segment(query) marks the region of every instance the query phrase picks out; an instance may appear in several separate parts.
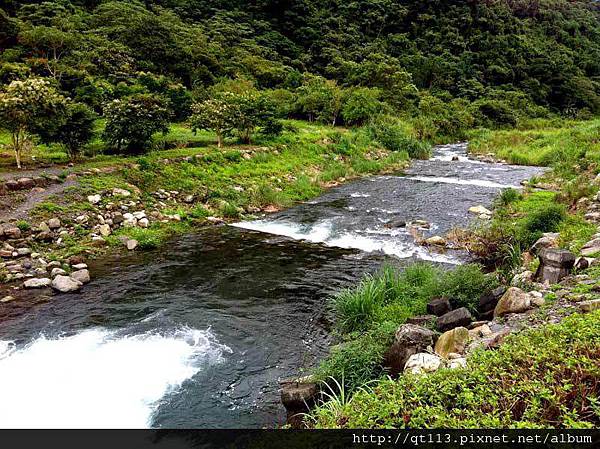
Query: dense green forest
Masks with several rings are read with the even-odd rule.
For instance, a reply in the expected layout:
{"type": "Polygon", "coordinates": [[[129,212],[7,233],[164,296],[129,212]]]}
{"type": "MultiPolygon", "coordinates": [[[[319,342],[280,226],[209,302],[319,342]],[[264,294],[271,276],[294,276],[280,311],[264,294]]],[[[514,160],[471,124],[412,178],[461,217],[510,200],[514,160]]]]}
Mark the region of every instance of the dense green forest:
{"type": "MultiPolygon", "coordinates": [[[[65,144],[74,151],[91,136],[90,132],[75,136],[71,124],[90,129],[95,114],[109,116],[109,125],[104,133],[106,144],[118,150],[140,148],[152,133],[165,129],[165,122],[185,120],[195,111],[194,127],[216,130],[225,136],[235,128],[246,143],[255,130],[278,133],[277,117],[316,120],[333,124],[360,125],[380,112],[416,117],[416,137],[423,139],[438,134],[459,135],[461,129],[474,126],[498,127],[515,125],[521,116],[536,117],[558,113],[582,118],[600,110],[600,5],[592,1],[544,0],[475,0],[463,1],[417,0],[315,1],[311,0],[217,1],[103,1],[67,0],[39,2],[7,0],[0,2],[0,82],[6,87],[13,81],[42,78],[49,82],[36,85],[45,90],[44,96],[58,95],[52,105],[37,105],[48,119],[48,108],[53,110],[52,120],[27,124],[28,131],[65,144]],[[131,115],[129,107],[151,112],[134,131],[113,116],[131,115]],[[247,110],[256,111],[249,124],[237,125],[226,112],[242,117],[247,110]],[[233,101],[236,105],[220,113],[220,122],[215,124],[214,110],[233,101]]],[[[14,120],[6,110],[3,116],[6,122],[14,120]]]]}

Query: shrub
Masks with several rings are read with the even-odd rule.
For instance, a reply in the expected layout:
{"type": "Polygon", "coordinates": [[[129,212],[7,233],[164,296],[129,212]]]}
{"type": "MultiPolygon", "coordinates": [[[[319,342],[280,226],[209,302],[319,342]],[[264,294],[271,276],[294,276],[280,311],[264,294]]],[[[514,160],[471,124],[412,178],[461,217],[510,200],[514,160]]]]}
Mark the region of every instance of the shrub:
{"type": "Polygon", "coordinates": [[[382,146],[391,151],[406,151],[411,158],[420,159],[427,159],[430,155],[431,148],[430,144],[415,138],[408,134],[405,130],[397,121],[392,118],[383,116],[375,119],[369,124],[369,131],[372,137],[379,142],[382,146]]]}
{"type": "Polygon", "coordinates": [[[492,128],[498,128],[513,127],[517,125],[517,116],[513,109],[509,105],[502,101],[485,99],[474,103],[475,109],[476,125],[492,128]]]}
{"type": "Polygon", "coordinates": [[[445,297],[451,300],[453,307],[467,307],[471,312],[475,312],[479,303],[479,299],[482,294],[491,290],[497,286],[497,281],[494,277],[484,274],[480,265],[474,264],[465,264],[444,272],[438,285],[439,290],[437,295],[445,297]]]}
{"type": "Polygon", "coordinates": [[[532,245],[543,233],[550,232],[557,232],[561,223],[567,216],[565,207],[560,204],[553,203],[529,212],[524,221],[519,239],[522,242],[528,247],[532,245]]]}
{"type": "Polygon", "coordinates": [[[47,124],[40,132],[43,141],[48,142],[57,142],[64,145],[70,158],[74,159],[80,154],[82,149],[94,137],[94,127],[97,116],[88,106],[80,103],[75,103],[67,106],[62,119],[47,124]]]}
{"type": "Polygon", "coordinates": [[[381,94],[379,89],[375,88],[359,87],[353,89],[346,95],[342,109],[342,117],[345,123],[351,125],[361,125],[368,121],[370,118],[382,113],[386,106],[380,99],[381,94]]]}
{"type": "Polygon", "coordinates": [[[168,131],[169,120],[171,116],[167,103],[163,98],[150,94],[135,94],[120,100],[115,100],[107,104],[104,109],[104,114],[107,120],[103,137],[108,146],[118,152],[124,152],[128,154],[139,153],[147,150],[153,134],[161,132],[165,135],[168,131]]]}
{"type": "Polygon", "coordinates": [[[499,207],[505,207],[519,200],[522,196],[516,189],[510,188],[506,188],[508,189],[503,189],[499,197],[497,198],[496,203],[499,207]]]}
{"type": "Polygon", "coordinates": [[[366,276],[356,288],[344,290],[335,297],[335,307],[337,315],[337,323],[341,330],[348,332],[366,329],[371,325],[378,311],[385,304],[386,288],[386,281],[381,277],[366,276]]]}
{"type": "Polygon", "coordinates": [[[340,409],[333,413],[325,407],[316,409],[313,414],[317,427],[388,428],[596,428],[600,425],[600,411],[597,398],[600,393],[600,385],[597,381],[600,372],[597,361],[600,350],[600,310],[586,315],[572,315],[557,325],[549,325],[508,337],[498,350],[478,351],[469,359],[468,369],[442,369],[426,376],[405,375],[396,380],[384,380],[366,391],[359,391],[340,409]]]}

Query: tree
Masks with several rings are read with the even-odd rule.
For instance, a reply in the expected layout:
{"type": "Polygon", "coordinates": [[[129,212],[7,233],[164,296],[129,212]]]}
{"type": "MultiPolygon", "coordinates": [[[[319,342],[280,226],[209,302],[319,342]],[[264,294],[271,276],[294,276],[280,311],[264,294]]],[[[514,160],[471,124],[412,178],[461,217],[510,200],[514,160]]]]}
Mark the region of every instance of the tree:
{"type": "Polygon", "coordinates": [[[280,123],[276,118],[276,107],[266,94],[258,91],[251,91],[237,95],[231,99],[237,103],[238,113],[235,126],[243,143],[250,144],[252,135],[258,127],[266,134],[277,134],[281,131],[282,127],[280,123]]]}
{"type": "Polygon", "coordinates": [[[317,120],[331,123],[334,127],[342,106],[342,101],[343,91],[334,80],[328,80],[320,76],[306,75],[303,84],[298,89],[298,102],[301,107],[303,112],[307,114],[309,121],[317,120]]]}
{"type": "Polygon", "coordinates": [[[62,30],[56,27],[42,26],[35,26],[19,34],[18,38],[20,43],[32,49],[40,62],[44,65],[49,74],[55,79],[60,80],[65,69],[60,61],[64,56],[78,44],[77,36],[73,33],[62,30]]]}
{"type": "Polygon", "coordinates": [[[229,92],[222,92],[213,98],[197,103],[192,106],[192,115],[190,119],[193,130],[203,129],[215,132],[217,136],[217,144],[220,149],[223,145],[223,139],[235,129],[239,121],[240,109],[236,94],[229,92]]]}
{"type": "Polygon", "coordinates": [[[45,124],[39,133],[43,140],[47,142],[57,142],[64,145],[71,159],[75,159],[81,151],[82,147],[88,143],[92,138],[94,134],[94,126],[97,115],[87,106],[80,103],[68,104],[61,120],[45,124]]]}
{"type": "Polygon", "coordinates": [[[23,81],[17,80],[10,83],[0,94],[0,125],[11,133],[11,145],[15,153],[17,167],[21,169],[21,159],[24,148],[30,138],[30,133],[38,127],[40,123],[48,122],[58,118],[67,103],[67,99],[54,88],[49,81],[41,78],[30,78],[23,81]]]}
{"type": "Polygon", "coordinates": [[[361,125],[374,116],[381,113],[386,109],[386,105],[380,100],[381,93],[379,89],[375,88],[360,87],[351,89],[346,96],[342,110],[342,117],[347,124],[357,125],[361,125]]]}
{"type": "Polygon", "coordinates": [[[150,94],[135,94],[126,98],[114,100],[106,105],[104,109],[104,115],[107,120],[103,138],[109,147],[114,148],[117,152],[136,153],[145,151],[153,135],[158,132],[167,133],[171,114],[166,100],[161,97],[150,94]]]}

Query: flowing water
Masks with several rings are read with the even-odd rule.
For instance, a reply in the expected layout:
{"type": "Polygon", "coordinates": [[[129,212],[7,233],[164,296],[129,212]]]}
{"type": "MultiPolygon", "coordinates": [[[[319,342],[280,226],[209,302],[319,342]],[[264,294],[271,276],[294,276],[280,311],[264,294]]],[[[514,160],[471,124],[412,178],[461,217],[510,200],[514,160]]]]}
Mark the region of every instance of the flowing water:
{"type": "Polygon", "coordinates": [[[264,219],[209,229],[177,239],[161,250],[110,261],[91,267],[96,279],[77,294],[57,295],[40,304],[16,303],[0,304],[0,427],[171,427],[202,428],[231,427],[271,427],[284,422],[284,412],[279,403],[278,380],[309,369],[328,352],[331,318],[326,299],[343,287],[354,284],[364,273],[377,270],[385,260],[400,265],[421,259],[446,264],[458,264],[466,257],[459,252],[435,253],[415,243],[415,233],[427,237],[470,223],[469,206],[488,205],[503,187],[518,187],[520,182],[538,173],[535,168],[481,163],[466,158],[466,143],[437,147],[431,160],[415,162],[404,176],[374,176],[331,189],[321,197],[264,219]],[[408,221],[427,220],[429,227],[398,227],[398,221],[408,221]]]}

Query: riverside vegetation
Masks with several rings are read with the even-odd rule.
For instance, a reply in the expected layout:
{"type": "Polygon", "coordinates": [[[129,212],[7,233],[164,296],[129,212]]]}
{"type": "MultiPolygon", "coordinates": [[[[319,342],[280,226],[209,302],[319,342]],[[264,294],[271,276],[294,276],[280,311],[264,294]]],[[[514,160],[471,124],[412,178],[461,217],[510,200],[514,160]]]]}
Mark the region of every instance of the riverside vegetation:
{"type": "MultiPolygon", "coordinates": [[[[595,239],[600,213],[597,203],[600,123],[599,6],[592,1],[430,1],[290,2],[284,10],[277,2],[131,1],[6,1],[0,11],[0,128],[3,221],[0,275],[10,292],[0,301],[13,302],[26,289],[78,290],[91,277],[84,262],[110,251],[151,249],[166,243],[170,236],[202,226],[271,212],[318,195],[322,190],[357,176],[402,170],[412,158],[427,158],[431,144],[469,139],[471,152],[483,159],[550,167],[545,176],[531,180],[522,192],[507,189],[497,201],[490,221],[476,228],[452,232],[446,239],[472,252],[477,262],[448,271],[423,263],[399,271],[391,265],[334,298],[339,343],[314,374],[332,393],[305,421],[313,427],[442,426],[446,427],[563,426],[598,425],[598,312],[561,319],[579,309],[573,305],[595,299],[598,270],[592,259],[600,249],[595,239]],[[443,368],[427,376],[408,374],[389,380],[385,359],[398,327],[424,314],[432,300],[447,299],[450,307],[477,315],[482,295],[509,283],[544,296],[526,296],[539,306],[514,320],[535,324],[536,329],[506,339],[497,351],[478,349],[451,369],[443,368]],[[532,277],[540,262],[529,251],[539,239],[591,258],[578,261],[577,276],[541,286],[532,277]]],[[[498,325],[518,329],[511,316],[496,320],[498,325]]]]}

